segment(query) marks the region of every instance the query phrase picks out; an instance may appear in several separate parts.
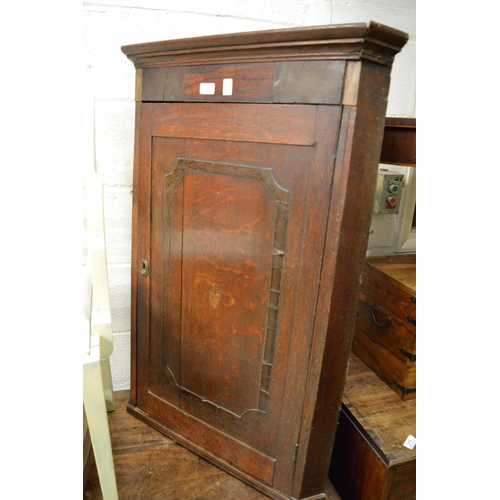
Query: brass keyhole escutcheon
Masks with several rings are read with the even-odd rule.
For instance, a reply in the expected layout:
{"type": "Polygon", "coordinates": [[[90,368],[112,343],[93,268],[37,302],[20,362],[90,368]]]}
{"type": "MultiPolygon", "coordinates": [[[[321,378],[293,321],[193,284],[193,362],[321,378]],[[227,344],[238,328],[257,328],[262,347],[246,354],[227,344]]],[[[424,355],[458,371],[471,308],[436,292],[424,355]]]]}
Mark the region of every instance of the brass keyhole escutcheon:
{"type": "Polygon", "coordinates": [[[139,262],[139,271],[142,276],[147,276],[149,272],[149,265],[148,261],[144,258],[141,258],[139,262]]]}

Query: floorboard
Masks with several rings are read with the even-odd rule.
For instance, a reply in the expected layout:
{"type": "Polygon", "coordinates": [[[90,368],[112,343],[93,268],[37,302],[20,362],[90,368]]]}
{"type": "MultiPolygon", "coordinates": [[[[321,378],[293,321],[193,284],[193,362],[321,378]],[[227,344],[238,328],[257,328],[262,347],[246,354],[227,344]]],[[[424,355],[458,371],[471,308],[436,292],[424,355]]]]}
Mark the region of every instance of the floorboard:
{"type": "MultiPolygon", "coordinates": [[[[228,474],[127,413],[126,408],[130,391],[117,391],[115,395],[116,410],[108,415],[118,489],[120,500],[270,500],[267,496],[228,474]]],[[[83,495],[83,500],[103,500],[95,464],[90,469],[83,495]]],[[[341,500],[328,482],[327,500],[341,500]]]]}

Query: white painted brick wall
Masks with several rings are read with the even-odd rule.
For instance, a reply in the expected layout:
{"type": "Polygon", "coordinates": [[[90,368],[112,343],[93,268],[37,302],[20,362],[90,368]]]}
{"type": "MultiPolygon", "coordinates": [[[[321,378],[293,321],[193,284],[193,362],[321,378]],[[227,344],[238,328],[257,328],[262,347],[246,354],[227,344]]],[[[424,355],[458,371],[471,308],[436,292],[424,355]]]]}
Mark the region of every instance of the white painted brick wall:
{"type": "MultiPolygon", "coordinates": [[[[304,0],[156,0],[101,0],[83,3],[83,50],[85,89],[95,100],[95,140],[97,168],[105,183],[105,217],[107,240],[110,289],[114,337],[114,352],[111,359],[114,387],[116,391],[130,388],[130,292],[131,252],[131,202],[133,155],[134,101],[134,66],[119,49],[122,45],[160,40],[225,33],[321,24],[362,22],[373,20],[409,32],[410,41],[395,61],[387,114],[403,116],[411,116],[415,98],[415,0],[334,0],[326,1],[304,0]]],[[[376,228],[377,237],[387,233],[388,241],[392,241],[393,224],[386,217],[376,228]]],[[[84,259],[86,255],[86,242],[84,237],[84,259]]]]}

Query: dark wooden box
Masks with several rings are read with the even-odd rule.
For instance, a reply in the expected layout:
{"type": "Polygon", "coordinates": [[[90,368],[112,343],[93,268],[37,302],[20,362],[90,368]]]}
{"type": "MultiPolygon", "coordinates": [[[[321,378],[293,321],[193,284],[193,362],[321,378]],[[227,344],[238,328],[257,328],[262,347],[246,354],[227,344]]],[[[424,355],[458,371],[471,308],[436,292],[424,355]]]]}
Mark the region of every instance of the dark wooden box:
{"type": "Polygon", "coordinates": [[[416,436],[416,399],[403,401],[371,370],[352,353],[344,391],[343,400],[329,474],[334,487],[343,500],[414,500],[416,496],[416,447],[409,449],[404,444],[409,435],[416,436]]]}
{"type": "Polygon", "coordinates": [[[416,255],[396,255],[394,256],[368,257],[366,261],[362,277],[360,297],[352,350],[364,362],[403,399],[416,398],[416,255]]]}

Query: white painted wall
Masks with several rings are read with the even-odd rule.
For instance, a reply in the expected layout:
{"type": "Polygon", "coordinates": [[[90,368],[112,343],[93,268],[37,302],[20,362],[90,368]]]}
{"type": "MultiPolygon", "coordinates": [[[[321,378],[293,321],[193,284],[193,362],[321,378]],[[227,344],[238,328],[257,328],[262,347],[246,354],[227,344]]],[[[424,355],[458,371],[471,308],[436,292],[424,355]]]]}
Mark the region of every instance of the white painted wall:
{"type": "MultiPolygon", "coordinates": [[[[130,388],[130,285],[131,263],[131,201],[132,185],[135,69],[120,49],[122,45],[169,39],[225,33],[321,24],[377,21],[410,33],[410,40],[395,61],[387,114],[397,116],[412,116],[415,99],[416,0],[335,0],[325,1],[303,0],[99,0],[95,2],[83,1],[83,50],[85,89],[95,100],[95,141],[97,170],[103,177],[105,188],[105,218],[107,237],[110,290],[114,337],[114,352],[111,359],[114,387],[116,391],[130,388]]],[[[392,252],[395,216],[375,216],[369,245],[392,252]]],[[[87,242],[84,237],[84,259],[86,255],[87,242]]]]}

